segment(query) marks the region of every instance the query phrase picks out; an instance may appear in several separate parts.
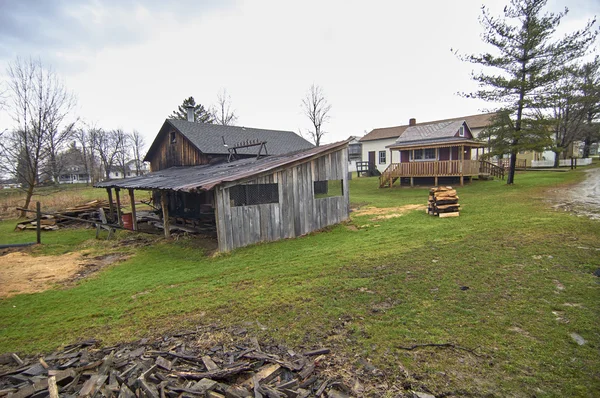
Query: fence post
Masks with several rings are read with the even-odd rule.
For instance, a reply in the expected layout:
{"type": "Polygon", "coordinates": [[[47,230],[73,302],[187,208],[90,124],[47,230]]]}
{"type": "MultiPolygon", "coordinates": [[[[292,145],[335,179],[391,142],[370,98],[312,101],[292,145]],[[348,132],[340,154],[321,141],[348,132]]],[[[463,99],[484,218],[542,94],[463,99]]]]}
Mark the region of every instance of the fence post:
{"type": "Polygon", "coordinates": [[[37,244],[41,244],[41,210],[40,201],[36,202],[36,217],[37,223],[36,230],[37,240],[37,244]]]}

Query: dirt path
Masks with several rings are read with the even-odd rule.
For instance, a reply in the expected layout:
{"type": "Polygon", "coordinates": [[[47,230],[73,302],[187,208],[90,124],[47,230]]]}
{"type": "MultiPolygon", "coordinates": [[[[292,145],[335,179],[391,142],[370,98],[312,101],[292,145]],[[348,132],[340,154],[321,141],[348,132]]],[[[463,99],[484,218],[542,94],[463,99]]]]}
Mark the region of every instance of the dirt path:
{"type": "Polygon", "coordinates": [[[595,220],[600,220],[600,168],[596,167],[586,170],[587,175],[586,180],[567,191],[565,196],[561,202],[556,207],[571,211],[577,214],[583,215],[595,220]]]}

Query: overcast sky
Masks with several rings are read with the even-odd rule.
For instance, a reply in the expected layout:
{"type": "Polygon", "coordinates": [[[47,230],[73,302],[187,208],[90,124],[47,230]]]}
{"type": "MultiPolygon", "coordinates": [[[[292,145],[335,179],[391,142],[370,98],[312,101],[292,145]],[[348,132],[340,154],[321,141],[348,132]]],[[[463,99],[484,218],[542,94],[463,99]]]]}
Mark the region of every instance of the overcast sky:
{"type": "MultiPolygon", "coordinates": [[[[0,73],[4,74],[8,63],[18,57],[38,57],[62,76],[67,86],[78,97],[77,116],[105,128],[137,129],[151,142],[167,116],[189,95],[205,106],[213,104],[220,89],[228,90],[242,126],[298,131],[311,127],[300,106],[302,98],[313,83],[321,86],[332,107],[324,141],[332,142],[376,128],[406,124],[409,118],[425,121],[475,114],[487,109],[487,104],[457,96],[456,92],[474,90],[469,74],[474,66],[462,62],[451,52],[451,48],[467,54],[488,50],[479,38],[482,32],[479,22],[482,0],[378,1],[311,1],[220,1],[36,0],[0,0],[0,73]]],[[[571,10],[560,27],[570,31],[584,26],[587,21],[600,13],[600,0],[550,0],[549,9],[556,11],[567,7],[571,10]]],[[[509,0],[484,2],[497,16],[509,0]]],[[[0,118],[0,130],[10,127],[11,121],[4,113],[0,118]]]]}

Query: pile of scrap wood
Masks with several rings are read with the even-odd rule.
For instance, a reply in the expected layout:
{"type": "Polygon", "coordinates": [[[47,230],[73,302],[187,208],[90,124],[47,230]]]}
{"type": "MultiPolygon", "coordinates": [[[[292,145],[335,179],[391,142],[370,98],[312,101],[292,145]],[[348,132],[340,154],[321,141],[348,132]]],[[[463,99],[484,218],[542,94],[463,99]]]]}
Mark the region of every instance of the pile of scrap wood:
{"type": "MultiPolygon", "coordinates": [[[[57,222],[57,218],[51,215],[42,215],[40,221],[41,229],[46,231],[59,229],[57,222]]],[[[37,230],[37,219],[29,219],[27,220],[21,221],[16,225],[15,230],[37,230]]]]}
{"type": "Polygon", "coordinates": [[[455,217],[459,216],[459,210],[460,206],[458,202],[459,198],[455,189],[449,186],[444,187],[435,187],[430,189],[429,194],[428,208],[427,210],[428,214],[438,216],[441,218],[446,217],[455,217]]]}
{"type": "MultiPolygon", "coordinates": [[[[96,200],[80,205],[74,206],[57,213],[45,213],[41,215],[41,230],[56,230],[60,227],[79,223],[78,219],[82,220],[102,222],[99,212],[100,209],[104,209],[105,214],[109,214],[110,210],[109,202],[105,200],[96,200]]],[[[31,218],[19,222],[16,226],[14,230],[35,230],[37,227],[37,221],[35,217],[35,212],[28,211],[31,218]]],[[[113,208],[116,209],[116,205],[113,204],[113,208]]],[[[21,207],[16,210],[23,210],[21,207]]]]}
{"type": "Polygon", "coordinates": [[[0,397],[6,396],[15,398],[40,397],[144,397],[156,398],[171,397],[233,397],[348,397],[353,391],[337,378],[325,375],[325,366],[331,356],[328,349],[320,349],[299,353],[278,345],[259,345],[257,338],[248,338],[243,328],[237,341],[231,339],[229,343],[219,343],[209,331],[200,330],[109,347],[97,348],[98,342],[91,340],[71,345],[49,355],[22,359],[15,353],[0,355],[0,397]]]}
{"type": "MultiPolygon", "coordinates": [[[[72,217],[76,217],[79,218],[88,219],[97,217],[98,211],[102,207],[107,215],[110,210],[110,205],[109,201],[105,200],[94,200],[83,204],[67,208],[59,213],[72,217]]],[[[116,205],[117,204],[113,203],[113,208],[116,209],[116,205]]]]}

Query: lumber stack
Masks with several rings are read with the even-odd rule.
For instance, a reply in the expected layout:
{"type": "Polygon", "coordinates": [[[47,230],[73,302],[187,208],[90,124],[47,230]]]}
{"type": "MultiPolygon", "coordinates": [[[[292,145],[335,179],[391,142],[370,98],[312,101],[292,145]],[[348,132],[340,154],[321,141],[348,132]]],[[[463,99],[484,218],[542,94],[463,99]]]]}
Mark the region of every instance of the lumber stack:
{"type": "Polygon", "coordinates": [[[449,217],[455,217],[459,216],[459,210],[460,206],[458,202],[459,198],[455,189],[449,186],[444,187],[435,187],[430,189],[429,194],[428,207],[427,211],[429,215],[439,216],[440,218],[449,217]]]}
{"type": "MultiPolygon", "coordinates": [[[[55,230],[59,229],[57,224],[57,220],[54,216],[48,215],[42,215],[40,222],[40,228],[47,231],[51,230],[55,230]]],[[[22,221],[17,224],[15,228],[17,230],[37,230],[37,219],[27,219],[29,220],[22,221]]]]}

